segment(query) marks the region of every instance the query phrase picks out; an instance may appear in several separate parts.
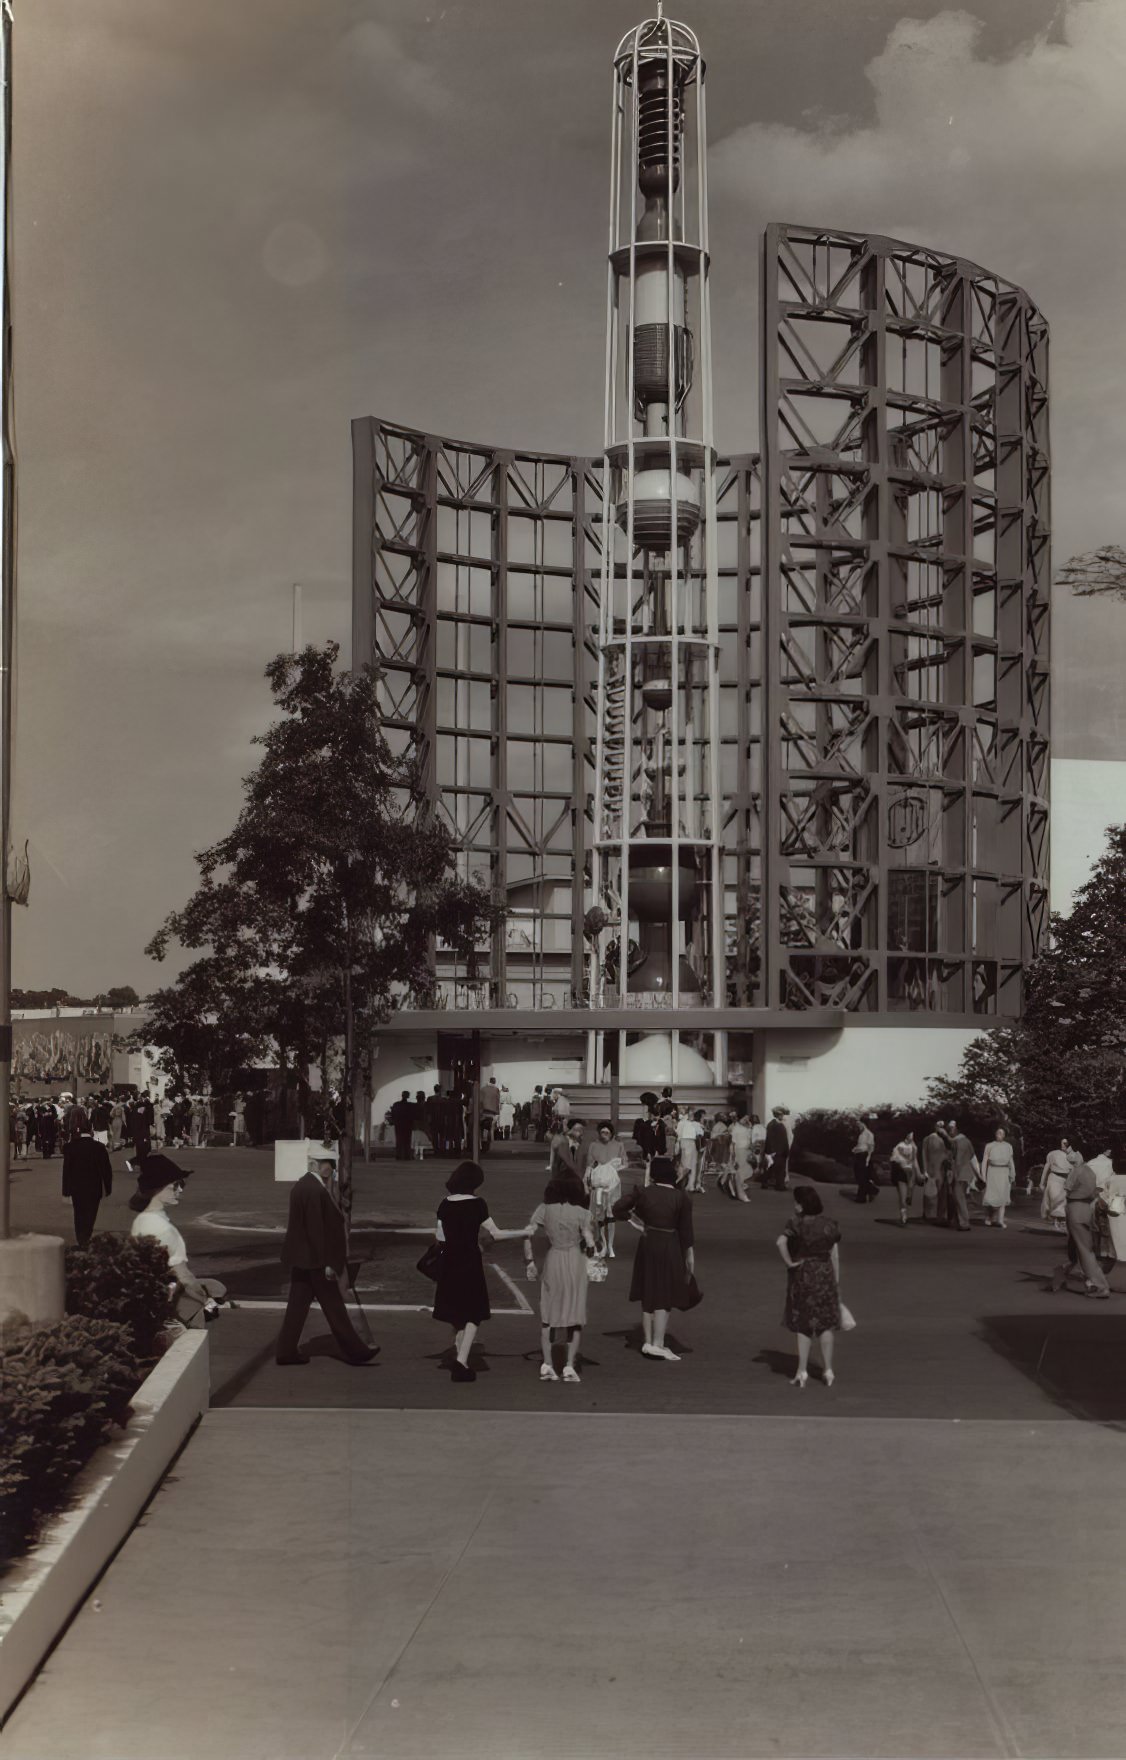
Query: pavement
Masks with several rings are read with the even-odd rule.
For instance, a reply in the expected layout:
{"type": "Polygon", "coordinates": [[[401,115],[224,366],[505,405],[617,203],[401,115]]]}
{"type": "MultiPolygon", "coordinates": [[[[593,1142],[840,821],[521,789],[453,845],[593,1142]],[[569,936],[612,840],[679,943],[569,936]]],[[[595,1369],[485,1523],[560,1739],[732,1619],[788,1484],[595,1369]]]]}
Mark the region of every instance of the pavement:
{"type": "MultiPolygon", "coordinates": [[[[1126,1295],[1097,1304],[1043,1290],[1061,1248],[1027,1202],[1010,1212],[1010,1229],[957,1235],[921,1224],[894,1227],[892,1197],[858,1209],[846,1189],[821,1188],[843,1228],[842,1287],[860,1325],[838,1341],[837,1385],[792,1389],[793,1343],[780,1327],[784,1275],[773,1244],[790,1207],[784,1195],[758,1193],[742,1208],[711,1192],[695,1205],[702,1307],[674,1321],[680,1364],[643,1360],[627,1294],[631,1231],[605,1285],[592,1288],[581,1387],[538,1382],[537,1288],[520,1282],[519,1246],[495,1249],[494,1306],[473,1385],[449,1381],[446,1333],[428,1318],[405,1255],[420,1252],[447,1166],[397,1167],[385,1160],[358,1169],[356,1211],[367,1259],[359,1280],[383,1354],[371,1369],[342,1364],[314,1316],[308,1369],[281,1371],[271,1361],[279,1309],[241,1306],[212,1327],[214,1407],[0,1735],[2,1760],[197,1760],[280,1760],[660,1757],[1029,1755],[1113,1759],[1126,1755],[1126,1504],[1122,1498],[1126,1295]]],[[[180,1215],[196,1270],[219,1275],[247,1302],[282,1299],[277,1253],[286,1200],[264,1152],[201,1154],[180,1215]]],[[[501,1226],[522,1223],[542,1193],[542,1162],[521,1145],[491,1159],[485,1193],[501,1226]]],[[[19,1176],[17,1225],[63,1228],[57,1163],[19,1176]]],[[[99,1223],[127,1226],[126,1192],[115,1194],[99,1223]]]]}

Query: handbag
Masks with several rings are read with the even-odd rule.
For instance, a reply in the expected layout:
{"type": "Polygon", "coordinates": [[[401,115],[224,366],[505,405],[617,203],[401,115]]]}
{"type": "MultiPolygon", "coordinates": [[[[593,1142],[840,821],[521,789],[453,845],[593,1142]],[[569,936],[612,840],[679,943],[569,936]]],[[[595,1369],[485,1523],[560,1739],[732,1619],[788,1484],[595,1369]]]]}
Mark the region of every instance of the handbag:
{"type": "Polygon", "coordinates": [[[856,1329],[857,1323],[851,1311],[842,1303],[840,1305],[840,1329],[846,1332],[856,1329]]]}
{"type": "Polygon", "coordinates": [[[436,1282],[441,1274],[444,1262],[444,1252],[443,1243],[435,1240],[429,1244],[417,1263],[416,1269],[424,1276],[436,1282]]]}
{"type": "Polygon", "coordinates": [[[608,1275],[608,1266],[606,1258],[600,1255],[594,1255],[586,1257],[586,1274],[589,1283],[600,1283],[606,1280],[608,1275]]]}
{"type": "Polygon", "coordinates": [[[699,1286],[694,1274],[690,1274],[687,1279],[687,1294],[682,1311],[688,1311],[698,1306],[703,1301],[703,1293],[699,1286]]]}

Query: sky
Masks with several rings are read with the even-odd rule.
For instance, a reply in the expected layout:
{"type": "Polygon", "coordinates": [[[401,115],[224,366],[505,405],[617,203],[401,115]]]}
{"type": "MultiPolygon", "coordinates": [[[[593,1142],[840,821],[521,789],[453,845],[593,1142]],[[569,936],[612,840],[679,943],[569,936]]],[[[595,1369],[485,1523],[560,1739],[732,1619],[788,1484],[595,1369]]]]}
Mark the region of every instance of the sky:
{"type": "MultiPolygon", "coordinates": [[[[144,992],[173,974],[145,960],[143,944],[195,885],[193,854],[229,829],[271,705],[263,667],[290,642],[292,583],[302,583],[304,639],[349,641],[351,418],[367,413],[471,440],[588,452],[600,445],[612,53],[644,9],[614,0],[210,0],[21,0],[15,34],[16,383],[20,484],[20,587],[15,815],[31,845],[32,904],[15,913],[14,983],[89,992],[128,982],[144,992]]],[[[757,240],[769,219],[878,231],[966,256],[1027,287],[1052,324],[1055,560],[1126,538],[1126,104],[1125,0],[982,0],[958,11],[920,0],[687,0],[678,14],[699,33],[708,61],[716,433],[724,451],[756,446],[757,240]]],[[[1126,715],[1120,689],[1126,607],[1056,594],[1054,748],[1061,757],[1126,758],[1126,715]]]]}

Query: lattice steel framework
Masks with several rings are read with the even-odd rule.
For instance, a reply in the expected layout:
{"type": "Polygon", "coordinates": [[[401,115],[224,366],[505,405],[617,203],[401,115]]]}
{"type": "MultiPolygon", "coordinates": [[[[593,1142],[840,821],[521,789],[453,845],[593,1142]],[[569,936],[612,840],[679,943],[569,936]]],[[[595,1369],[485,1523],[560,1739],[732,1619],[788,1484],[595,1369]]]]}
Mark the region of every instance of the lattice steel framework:
{"type": "Polygon", "coordinates": [[[768,1003],[799,1010],[830,1005],[868,1014],[1018,1015],[1022,968],[1042,944],[1047,929],[1049,536],[1047,325],[1025,293],[971,264],[884,238],[775,225],[766,233],[763,274],[766,591],[765,955],[768,1003]]]}
{"type": "MultiPolygon", "coordinates": [[[[413,747],[422,763],[428,799],[455,833],[460,871],[489,883],[510,912],[507,926],[466,970],[435,949],[437,997],[446,1009],[593,1007],[609,1002],[606,990],[591,990],[582,920],[594,898],[590,857],[594,822],[597,657],[603,534],[603,460],[516,452],[456,441],[367,418],[353,423],[354,489],[353,664],[378,663],[384,728],[393,744],[413,747]]],[[[757,806],[761,788],[760,691],[752,676],[761,639],[758,457],[720,461],[716,480],[721,818],[727,1003],[746,1007],[759,999],[760,846],[757,806]]]]}

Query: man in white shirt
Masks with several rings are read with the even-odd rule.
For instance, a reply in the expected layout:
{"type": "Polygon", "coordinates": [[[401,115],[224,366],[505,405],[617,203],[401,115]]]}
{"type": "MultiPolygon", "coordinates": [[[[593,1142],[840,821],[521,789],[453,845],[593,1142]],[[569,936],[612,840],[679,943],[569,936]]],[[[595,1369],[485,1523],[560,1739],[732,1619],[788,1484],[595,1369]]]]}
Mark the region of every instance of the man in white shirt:
{"type": "Polygon", "coordinates": [[[853,1173],[857,1187],[855,1202],[864,1204],[877,1197],[878,1187],[873,1176],[873,1160],[875,1145],[874,1136],[867,1120],[859,1124],[858,1136],[852,1151],[853,1173]]]}
{"type": "Polygon", "coordinates": [[[679,1159],[684,1178],[682,1182],[688,1192],[703,1190],[699,1178],[699,1141],[704,1136],[703,1111],[698,1111],[692,1116],[684,1115],[677,1121],[676,1138],[679,1159]]]}

